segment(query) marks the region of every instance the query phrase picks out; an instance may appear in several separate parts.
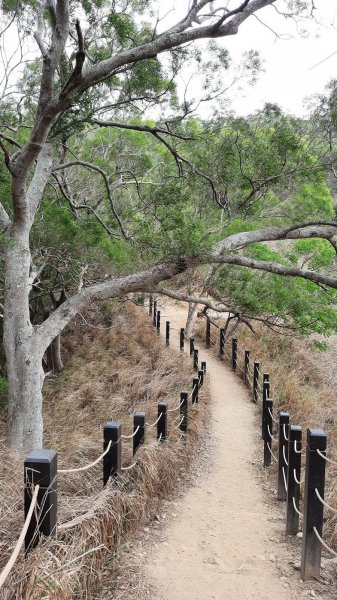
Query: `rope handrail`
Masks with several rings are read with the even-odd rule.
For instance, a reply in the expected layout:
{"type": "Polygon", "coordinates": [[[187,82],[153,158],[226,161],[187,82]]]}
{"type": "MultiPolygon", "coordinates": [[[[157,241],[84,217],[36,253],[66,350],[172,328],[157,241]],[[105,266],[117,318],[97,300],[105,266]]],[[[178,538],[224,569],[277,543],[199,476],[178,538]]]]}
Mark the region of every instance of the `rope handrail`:
{"type": "Polygon", "coordinates": [[[290,466],[289,465],[288,461],[285,455],[285,445],[283,445],[282,448],[283,458],[286,465],[286,466],[290,466]]]}
{"type": "Polygon", "coordinates": [[[1,589],[13,567],[16,561],[24,541],[32,516],[35,507],[40,486],[37,484],[35,487],[34,492],[27,515],[22,529],[19,537],[10,557],[2,571],[0,575],[0,589],[1,589]]]}
{"type": "Polygon", "coordinates": [[[121,438],[124,439],[132,439],[137,433],[140,427],[139,425],[138,425],[134,432],[132,433],[134,434],[128,435],[121,435],[121,438]]]}
{"type": "Polygon", "coordinates": [[[332,464],[337,465],[337,462],[329,458],[325,455],[318,449],[317,448],[317,453],[326,461],[332,464]]]}
{"type": "Polygon", "coordinates": [[[177,425],[173,428],[178,429],[180,427],[183,422],[185,418],[185,415],[183,415],[180,420],[178,424],[179,425],[177,425]]]}
{"type": "Polygon", "coordinates": [[[294,452],[297,454],[302,454],[302,450],[297,450],[297,440],[294,440],[294,452]]]}
{"type": "Polygon", "coordinates": [[[276,457],[273,452],[269,443],[267,441],[267,446],[271,454],[271,455],[275,461],[276,462],[278,462],[276,457]]]}
{"type": "Polygon", "coordinates": [[[276,423],[278,422],[278,420],[274,418],[274,417],[271,410],[270,411],[270,407],[268,407],[268,411],[273,421],[276,423]]]}
{"type": "Polygon", "coordinates": [[[283,424],[283,434],[285,441],[287,441],[288,443],[289,439],[289,438],[286,433],[286,426],[284,422],[283,424]]]}
{"type": "Polygon", "coordinates": [[[296,505],[294,496],[293,495],[292,500],[295,512],[302,518],[303,518],[303,515],[299,510],[296,505]]]}
{"type": "MultiPolygon", "coordinates": [[[[108,453],[112,444],[112,441],[110,440],[106,449],[96,460],[89,464],[78,468],[68,469],[58,469],[58,473],[73,473],[78,472],[85,471],[91,468],[100,462],[104,456],[108,453]]],[[[120,437],[118,441],[120,441],[121,437],[120,437]]]]}
{"type": "Polygon", "coordinates": [[[295,482],[299,485],[301,485],[304,481],[305,480],[300,480],[297,478],[296,469],[293,469],[293,477],[295,482]]]}
{"type": "Polygon", "coordinates": [[[134,463],[129,466],[125,467],[121,467],[121,471],[126,471],[132,469],[137,463],[137,459],[134,463]]]}
{"type": "Polygon", "coordinates": [[[184,398],[175,408],[169,409],[166,411],[170,413],[170,412],[174,412],[178,410],[179,410],[182,405],[184,401],[184,398]]]}
{"type": "Polygon", "coordinates": [[[161,432],[158,439],[158,444],[161,442],[162,434],[161,432]]]}
{"type": "Polygon", "coordinates": [[[317,488],[315,488],[315,491],[316,495],[321,503],[326,507],[332,511],[332,512],[337,513],[337,510],[325,502],[323,498],[321,497],[317,488]]]}
{"type": "Polygon", "coordinates": [[[288,487],[285,474],[285,470],[283,466],[282,468],[282,472],[284,481],[284,484],[285,488],[287,494],[288,492],[288,487]]]}
{"type": "Polygon", "coordinates": [[[267,424],[267,429],[270,437],[274,440],[278,439],[277,438],[277,437],[272,434],[270,430],[269,424],[267,424]]]}
{"type": "Polygon", "coordinates": [[[146,422],[146,426],[151,427],[156,425],[159,421],[162,416],[163,413],[160,413],[158,417],[154,423],[150,423],[146,422]]]}
{"type": "Polygon", "coordinates": [[[328,546],[321,537],[318,533],[318,532],[315,526],[314,525],[313,530],[316,536],[320,542],[325,548],[326,550],[336,557],[337,557],[337,553],[328,546]]]}

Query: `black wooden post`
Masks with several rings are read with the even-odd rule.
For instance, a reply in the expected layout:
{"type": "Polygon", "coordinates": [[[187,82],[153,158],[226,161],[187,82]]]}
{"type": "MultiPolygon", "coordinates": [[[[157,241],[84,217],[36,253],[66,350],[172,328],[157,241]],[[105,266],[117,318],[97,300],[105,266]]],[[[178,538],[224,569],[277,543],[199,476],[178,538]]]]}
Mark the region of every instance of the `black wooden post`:
{"type": "Polygon", "coordinates": [[[121,444],[122,426],[120,422],[110,421],[104,427],[103,436],[104,434],[103,447],[104,452],[108,447],[110,441],[112,442],[109,450],[103,458],[103,486],[106,485],[110,478],[117,478],[121,472],[121,444]]]}
{"type": "Polygon", "coordinates": [[[206,323],[206,339],[205,341],[206,349],[209,349],[211,346],[211,324],[209,318],[207,318],[206,323]]]}
{"type": "Polygon", "coordinates": [[[182,327],[180,330],[180,351],[184,351],[185,332],[185,331],[184,327],[183,329],[182,327]]]}
{"type": "Polygon", "coordinates": [[[167,439],[168,433],[168,404],[164,402],[160,402],[158,405],[158,418],[160,415],[160,417],[157,424],[157,438],[161,441],[163,441],[167,439]]]}
{"type": "Polygon", "coordinates": [[[247,384],[248,382],[248,376],[250,360],[250,351],[246,350],[245,349],[245,353],[244,372],[244,383],[247,384]]]}
{"type": "Polygon", "coordinates": [[[289,430],[288,479],[287,483],[288,487],[287,496],[286,525],[286,533],[293,535],[297,534],[299,530],[299,516],[295,509],[294,504],[299,511],[300,489],[301,465],[301,460],[302,430],[300,426],[296,426],[290,425],[289,430]]]}
{"type": "Polygon", "coordinates": [[[155,300],[153,304],[153,325],[155,328],[156,324],[157,308],[157,301],[155,300]]]}
{"type": "Polygon", "coordinates": [[[196,349],[194,349],[194,355],[193,353],[194,361],[193,367],[195,371],[198,371],[198,350],[196,349]]]}
{"type": "Polygon", "coordinates": [[[135,454],[139,446],[145,442],[145,432],[146,412],[136,412],[134,414],[133,427],[133,431],[135,434],[133,438],[133,454],[135,454]]]}
{"type": "Polygon", "coordinates": [[[194,350],[194,338],[190,338],[189,345],[190,343],[190,356],[193,356],[194,350]]]}
{"type": "Polygon", "coordinates": [[[264,441],[264,458],[263,467],[269,467],[271,463],[272,434],[273,430],[273,422],[272,418],[273,404],[272,400],[268,399],[266,402],[266,408],[267,410],[265,422],[264,441]]]}
{"type": "Polygon", "coordinates": [[[180,416],[182,420],[180,424],[180,430],[185,433],[187,432],[188,424],[188,393],[186,392],[181,392],[180,397],[180,416]]]}
{"type": "Polygon", "coordinates": [[[267,373],[263,374],[263,381],[262,402],[262,437],[263,439],[264,425],[265,413],[266,411],[265,406],[265,402],[268,397],[269,399],[270,391],[270,386],[269,375],[270,374],[267,373]]]}
{"type": "Polygon", "coordinates": [[[159,311],[157,311],[157,316],[156,323],[157,333],[159,336],[160,332],[161,318],[161,312],[159,311]]]}
{"type": "Polygon", "coordinates": [[[224,360],[225,346],[225,330],[224,328],[220,328],[219,339],[219,356],[222,361],[224,360]]]}
{"type": "Polygon", "coordinates": [[[198,403],[198,399],[199,383],[199,379],[197,378],[193,378],[192,385],[192,404],[198,403]]]}
{"type": "Polygon", "coordinates": [[[258,390],[259,370],[259,362],[254,362],[253,379],[253,402],[257,403],[258,397],[258,390]]]}
{"type": "Polygon", "coordinates": [[[237,366],[237,340],[236,338],[232,338],[232,369],[235,373],[237,366]]]}
{"type": "Polygon", "coordinates": [[[31,452],[24,461],[24,513],[26,518],[30,507],[35,486],[39,485],[36,507],[33,512],[25,538],[25,549],[26,553],[35,547],[38,543],[42,535],[55,537],[57,525],[57,453],[53,450],[38,449],[31,452]]]}
{"type": "Polygon", "coordinates": [[[321,552],[321,544],[315,533],[314,527],[320,537],[322,537],[323,523],[323,506],[316,494],[316,489],[323,500],[324,498],[325,476],[325,470],[326,464],[325,459],[320,456],[317,451],[318,449],[324,456],[326,453],[326,448],[327,440],[325,432],[320,429],[315,429],[309,428],[307,431],[307,443],[306,460],[305,481],[303,523],[302,553],[301,568],[301,576],[303,581],[313,578],[319,578],[320,574],[321,552]]]}
{"type": "Polygon", "coordinates": [[[201,361],[201,369],[203,370],[204,374],[205,375],[206,375],[207,369],[207,365],[206,361],[201,361]]]}
{"type": "Polygon", "coordinates": [[[170,341],[170,322],[168,321],[166,321],[166,347],[169,347],[170,341]]]}
{"type": "Polygon", "coordinates": [[[198,375],[199,387],[200,389],[203,385],[204,381],[204,373],[203,369],[199,369],[198,371],[198,375]]]}
{"type": "Polygon", "coordinates": [[[149,313],[150,317],[152,315],[153,307],[153,298],[151,294],[149,297],[149,313]]]}
{"type": "Polygon", "coordinates": [[[288,457],[289,413],[280,411],[279,416],[279,436],[278,459],[278,477],[277,496],[278,500],[287,500],[287,490],[286,490],[288,475],[288,457]]]}

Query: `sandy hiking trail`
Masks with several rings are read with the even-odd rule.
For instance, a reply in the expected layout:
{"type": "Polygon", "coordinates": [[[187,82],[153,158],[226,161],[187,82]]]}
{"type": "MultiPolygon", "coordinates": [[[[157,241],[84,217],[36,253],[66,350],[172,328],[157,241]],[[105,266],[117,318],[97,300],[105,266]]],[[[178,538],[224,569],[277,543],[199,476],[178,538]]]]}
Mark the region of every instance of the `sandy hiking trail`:
{"type": "MultiPolygon", "coordinates": [[[[255,462],[261,460],[262,443],[257,456],[256,451],[259,438],[255,408],[247,391],[236,375],[200,344],[195,344],[199,349],[199,360],[207,360],[207,372],[211,385],[210,432],[212,447],[210,467],[207,472],[198,473],[197,482],[184,490],[175,510],[174,519],[169,519],[164,533],[166,541],[149,550],[142,565],[151,587],[151,600],[284,600],[306,598],[324,598],[312,590],[312,585],[300,583],[300,574],[290,565],[292,556],[283,540],[284,533],[284,503],[268,502],[255,462]]],[[[171,347],[179,349],[178,330],[186,323],[186,309],[169,302],[162,308],[162,331],[164,336],[164,320],[170,320],[173,330],[171,334],[171,347]]],[[[298,563],[300,558],[300,540],[298,540],[298,563]]]]}

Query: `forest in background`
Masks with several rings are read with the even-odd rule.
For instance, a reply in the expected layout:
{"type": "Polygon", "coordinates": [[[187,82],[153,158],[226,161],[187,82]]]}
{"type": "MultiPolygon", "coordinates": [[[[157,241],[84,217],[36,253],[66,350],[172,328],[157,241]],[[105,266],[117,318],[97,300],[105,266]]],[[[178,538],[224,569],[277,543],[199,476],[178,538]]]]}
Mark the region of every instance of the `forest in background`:
{"type": "Polygon", "coordinates": [[[224,109],[226,95],[244,79],[253,84],[262,65],[256,51],[247,52],[240,67],[233,70],[229,52],[218,38],[239,34],[241,23],[272,4],[286,19],[311,19],[312,3],[277,0],[246,0],[224,9],[218,2],[203,1],[186,3],[186,16],[165,31],[156,17],[156,4],[148,1],[92,2],[6,2],[2,3],[3,22],[2,46],[15,31],[19,41],[19,59],[3,53],[4,71],[0,109],[2,161],[0,167],[2,246],[3,346],[1,364],[1,407],[8,415],[9,444],[19,451],[41,446],[43,437],[42,388],[45,375],[62,371],[62,330],[90,305],[135,292],[163,294],[191,303],[187,332],[197,305],[228,313],[230,326],[240,322],[251,328],[256,320],[281,333],[321,335],[314,343],[324,349],[326,336],[336,331],[336,223],[334,194],[336,173],[337,81],[314,101],[310,117],[302,119],[283,113],[278,106],[268,104],[248,117],[238,117],[224,109]],[[178,93],[176,78],[182,69],[199,72],[200,96],[195,100],[178,93]],[[199,106],[208,101],[214,104],[213,114],[205,120],[195,116],[199,106]],[[194,42],[205,39],[203,47],[194,42]]]}

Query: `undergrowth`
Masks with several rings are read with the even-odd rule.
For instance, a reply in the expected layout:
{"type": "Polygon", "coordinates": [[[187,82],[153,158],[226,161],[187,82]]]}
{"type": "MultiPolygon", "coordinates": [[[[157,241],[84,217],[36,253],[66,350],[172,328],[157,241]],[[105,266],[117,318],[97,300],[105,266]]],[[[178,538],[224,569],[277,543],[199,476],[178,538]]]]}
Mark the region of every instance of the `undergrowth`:
{"type": "MultiPolygon", "coordinates": [[[[124,433],[132,432],[132,416],[135,410],[145,411],[149,422],[154,422],[157,416],[157,402],[166,400],[171,406],[177,404],[180,390],[191,388],[192,370],[189,358],[164,347],[143,310],[131,303],[110,302],[103,305],[99,319],[95,308],[69,327],[63,338],[66,368],[58,378],[46,381],[44,388],[44,447],[57,449],[59,468],[72,468],[92,462],[102,452],[102,427],[108,420],[121,420],[124,433]]],[[[25,559],[18,560],[1,593],[1,600],[23,599],[78,600],[87,597],[90,587],[99,585],[101,567],[109,561],[113,567],[118,561],[118,547],[127,535],[138,528],[156,512],[161,499],[170,493],[175,486],[181,470],[186,468],[191,460],[206,415],[207,384],[203,389],[200,403],[190,421],[187,440],[180,439],[179,429],[173,429],[173,421],[180,420],[177,413],[170,414],[169,443],[157,444],[154,427],[147,429],[146,443],[137,453],[137,464],[132,470],[124,472],[118,484],[107,485],[102,491],[101,463],[89,471],[59,475],[59,517],[60,527],[57,540],[45,540],[25,559]]],[[[6,562],[16,542],[23,523],[23,460],[9,453],[5,445],[5,422],[0,423],[0,460],[2,467],[0,478],[0,517],[2,525],[0,548],[0,571],[6,562]]],[[[130,464],[132,440],[124,440],[123,445],[123,465],[130,464]]]]}

